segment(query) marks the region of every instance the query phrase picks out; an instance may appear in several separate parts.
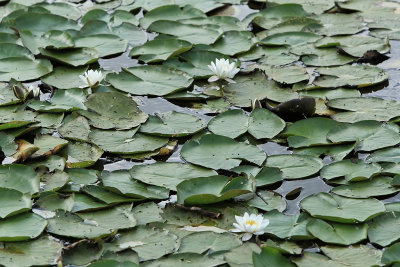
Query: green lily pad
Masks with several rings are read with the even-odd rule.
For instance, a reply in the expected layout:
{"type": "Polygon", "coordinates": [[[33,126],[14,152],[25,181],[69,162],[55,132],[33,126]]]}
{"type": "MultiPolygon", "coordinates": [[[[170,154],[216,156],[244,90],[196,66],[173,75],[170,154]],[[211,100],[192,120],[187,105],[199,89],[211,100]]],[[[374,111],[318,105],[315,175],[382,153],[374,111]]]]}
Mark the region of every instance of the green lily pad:
{"type": "Polygon", "coordinates": [[[39,147],[39,150],[35,152],[32,156],[35,157],[45,156],[49,156],[56,153],[68,144],[68,141],[65,140],[60,138],[48,135],[42,135],[37,137],[36,137],[34,141],[34,145],[39,147]]]}
{"type": "Polygon", "coordinates": [[[155,116],[150,116],[148,121],[140,127],[140,132],[152,135],[164,136],[173,137],[178,137],[192,135],[202,130],[206,127],[206,122],[200,118],[196,116],[184,113],[180,113],[175,111],[164,113],[156,113],[155,116]]]}
{"type": "Polygon", "coordinates": [[[344,265],[351,266],[359,267],[366,266],[375,266],[380,264],[380,260],[383,253],[379,250],[366,245],[358,245],[349,248],[345,247],[324,246],[320,249],[324,252],[323,253],[336,262],[341,263],[344,265]]]}
{"type": "Polygon", "coordinates": [[[243,143],[241,143],[227,137],[211,134],[202,136],[199,140],[191,140],[182,146],[181,154],[184,159],[194,164],[215,169],[230,169],[238,166],[243,160],[259,165],[263,163],[266,157],[265,153],[257,147],[243,143]]]}
{"type": "Polygon", "coordinates": [[[41,182],[45,184],[40,189],[40,191],[43,192],[53,191],[57,191],[61,188],[69,181],[69,177],[68,174],[59,170],[57,170],[53,173],[46,173],[42,175],[39,177],[41,182]]]}
{"type": "Polygon", "coordinates": [[[7,250],[0,250],[0,264],[5,266],[16,267],[26,267],[34,265],[40,266],[49,265],[56,265],[58,257],[60,254],[62,249],[62,245],[52,237],[46,235],[40,238],[31,241],[23,242],[12,242],[3,243],[3,245],[7,244],[7,250]]]}
{"type": "Polygon", "coordinates": [[[35,55],[40,54],[40,48],[46,48],[59,50],[60,49],[64,49],[73,48],[75,44],[73,39],[71,35],[66,32],[57,30],[52,30],[42,35],[38,35],[33,33],[29,31],[20,31],[21,40],[26,47],[35,55]]]}
{"type": "Polygon", "coordinates": [[[16,153],[18,146],[14,141],[14,137],[3,132],[0,132],[0,148],[3,153],[7,156],[10,156],[16,153]]]}
{"type": "Polygon", "coordinates": [[[81,116],[76,116],[72,117],[67,117],[68,120],[64,120],[66,121],[58,128],[58,131],[63,138],[69,139],[82,142],[88,141],[89,139],[90,126],[88,121],[85,117],[81,116]]]}
{"type": "Polygon", "coordinates": [[[389,77],[388,73],[380,68],[374,66],[364,65],[357,65],[353,66],[349,65],[345,65],[343,66],[336,67],[318,68],[317,70],[322,76],[318,77],[314,82],[315,85],[322,87],[330,87],[353,86],[359,88],[370,86],[381,83],[387,80],[389,77]]]}
{"type": "Polygon", "coordinates": [[[297,83],[303,81],[309,81],[310,77],[305,68],[297,66],[285,66],[281,67],[277,66],[272,66],[260,64],[254,64],[247,67],[251,70],[254,69],[259,69],[263,71],[269,78],[277,82],[285,84],[292,84],[297,83]]]}
{"type": "Polygon", "coordinates": [[[328,165],[323,167],[321,171],[321,177],[328,179],[338,178],[339,177],[344,176],[347,182],[351,182],[365,180],[369,179],[373,176],[378,174],[381,172],[381,168],[377,163],[372,164],[368,164],[361,160],[353,160],[347,159],[349,160],[344,160],[332,163],[328,165]]]}
{"type": "Polygon", "coordinates": [[[258,139],[267,138],[273,138],[285,128],[285,122],[281,118],[266,109],[257,108],[251,113],[249,117],[240,109],[229,110],[216,116],[209,122],[208,126],[209,130],[216,134],[226,136],[231,138],[235,138],[243,134],[248,131],[253,136],[258,139]]]}
{"type": "MultiPolygon", "coordinates": [[[[274,26],[286,20],[293,18],[300,18],[309,14],[304,10],[303,5],[291,3],[273,6],[267,9],[262,10],[262,11],[254,15],[256,16],[253,22],[258,25],[266,29],[272,28],[274,26]]],[[[304,4],[303,2],[300,4],[304,4]]]]}
{"type": "Polygon", "coordinates": [[[389,212],[381,215],[377,217],[369,223],[368,237],[371,242],[378,245],[382,246],[386,246],[390,245],[396,241],[400,239],[400,232],[397,226],[400,220],[399,217],[400,213],[395,211],[393,212],[389,212]]]}
{"type": "Polygon", "coordinates": [[[147,199],[145,198],[154,199],[163,199],[168,198],[169,194],[169,190],[163,187],[145,184],[133,178],[128,171],[120,170],[122,171],[118,171],[110,172],[104,171],[101,176],[101,180],[104,186],[110,190],[126,196],[141,199],[147,199]]]}
{"type": "Polygon", "coordinates": [[[212,176],[208,177],[194,178],[186,180],[177,185],[178,203],[189,205],[210,204],[220,202],[244,194],[253,192],[254,185],[252,181],[246,178],[242,177],[233,178],[231,181],[229,177],[223,176],[212,176]]]}
{"type": "Polygon", "coordinates": [[[256,46],[247,52],[239,54],[238,56],[240,60],[245,61],[259,59],[259,62],[265,65],[281,66],[284,65],[289,64],[298,60],[299,56],[290,53],[288,48],[284,47],[274,47],[260,46],[256,46]]]}
{"type": "Polygon", "coordinates": [[[252,48],[256,44],[257,40],[251,32],[245,31],[227,31],[213,44],[206,50],[217,52],[223,54],[232,56],[241,53],[246,52],[252,48]]]}
{"type": "Polygon", "coordinates": [[[391,246],[386,248],[382,256],[382,263],[385,264],[400,263],[400,243],[396,243],[391,246]]]}
{"type": "Polygon", "coordinates": [[[170,162],[166,163],[162,162],[157,162],[153,164],[141,165],[134,166],[129,172],[131,176],[140,181],[144,183],[168,188],[168,189],[176,191],[176,186],[181,182],[188,179],[199,177],[205,177],[218,175],[215,171],[208,169],[203,168],[188,164],[176,163],[170,162]]]}
{"type": "Polygon", "coordinates": [[[178,55],[187,51],[192,48],[192,44],[186,41],[175,39],[155,39],[146,43],[141,46],[137,46],[132,49],[129,55],[133,57],[139,56],[138,59],[146,63],[150,63],[163,61],[168,59],[171,57],[178,55]]]}
{"type": "Polygon", "coordinates": [[[32,60],[25,57],[19,57],[15,58],[6,58],[0,59],[0,81],[9,81],[10,79],[14,79],[18,81],[23,81],[36,79],[51,72],[53,68],[52,64],[48,60],[44,59],[38,59],[32,60]]]}
{"type": "Polygon", "coordinates": [[[85,103],[86,108],[85,111],[78,112],[89,119],[89,123],[94,127],[102,129],[113,129],[113,128],[121,130],[134,128],[145,122],[148,117],[145,113],[141,112],[136,103],[132,98],[117,92],[105,92],[101,93],[95,93],[90,95],[85,103]]]}
{"type": "Polygon", "coordinates": [[[181,253],[177,254],[173,254],[167,257],[161,258],[157,260],[144,263],[143,266],[146,267],[156,267],[161,265],[171,267],[175,266],[176,267],[183,267],[189,264],[196,266],[205,266],[209,267],[218,266],[225,263],[225,261],[221,259],[216,258],[195,253],[181,253]]]}
{"type": "MultiPolygon", "coordinates": [[[[77,48],[65,50],[39,49],[40,53],[45,56],[56,61],[72,66],[77,67],[92,63],[98,60],[99,56],[98,51],[92,48],[88,48],[77,48]]],[[[52,72],[50,71],[44,74],[52,72]]]]}
{"type": "Polygon", "coordinates": [[[197,232],[189,234],[185,236],[181,239],[181,243],[178,252],[181,253],[197,253],[201,254],[208,251],[212,253],[223,251],[227,251],[242,245],[241,241],[236,235],[229,233],[216,233],[208,231],[202,232],[197,232]]]}
{"type": "Polygon", "coordinates": [[[392,148],[389,148],[378,150],[369,155],[366,160],[368,162],[387,162],[400,163],[400,148],[396,147],[392,148]]]}
{"type": "Polygon", "coordinates": [[[96,146],[87,143],[75,142],[76,143],[69,142],[67,146],[64,148],[63,153],[67,156],[67,160],[66,165],[71,168],[82,168],[90,166],[94,164],[102,155],[104,151],[100,148],[96,146]]]}
{"type": "Polygon", "coordinates": [[[331,130],[328,135],[328,139],[334,142],[344,142],[359,141],[356,147],[356,151],[371,151],[382,148],[394,146],[400,142],[399,129],[397,125],[389,124],[383,124],[376,121],[361,121],[351,124],[343,124],[331,130]]]}
{"type": "Polygon", "coordinates": [[[283,133],[283,135],[288,136],[287,140],[290,147],[298,148],[301,147],[306,147],[316,145],[326,145],[332,143],[327,139],[327,135],[330,131],[332,129],[341,124],[331,119],[325,118],[317,117],[315,118],[310,118],[298,121],[288,126],[283,133]]]}
{"type": "Polygon", "coordinates": [[[367,231],[368,227],[367,224],[353,224],[329,223],[319,219],[312,219],[307,225],[307,229],[311,234],[324,242],[332,244],[345,245],[349,245],[361,242],[367,238],[367,231]]]}
{"type": "Polygon", "coordinates": [[[322,160],[317,157],[305,155],[275,155],[267,157],[266,167],[277,167],[282,171],[284,179],[295,179],[302,178],[313,175],[319,171],[323,166],[322,160]]]}
{"type": "Polygon", "coordinates": [[[286,200],[280,195],[272,191],[258,191],[254,197],[255,198],[253,198],[247,202],[247,205],[266,211],[270,211],[275,209],[279,211],[279,212],[283,212],[287,207],[286,200]]]}
{"type": "Polygon", "coordinates": [[[29,50],[22,46],[16,44],[8,43],[1,43],[0,46],[0,59],[15,57],[25,57],[32,60],[34,59],[34,57],[30,52],[29,50]]]}
{"type": "Polygon", "coordinates": [[[377,216],[385,211],[383,203],[378,200],[372,198],[366,199],[358,199],[342,197],[334,194],[320,193],[308,197],[301,201],[301,207],[315,218],[327,219],[326,220],[343,223],[354,223],[367,221],[377,216]]]}
{"type": "Polygon", "coordinates": [[[0,187],[6,189],[13,189],[18,191],[22,193],[34,194],[39,191],[39,179],[33,168],[24,165],[18,164],[13,164],[11,165],[0,165],[0,187]]]}
{"type": "Polygon", "coordinates": [[[271,80],[267,80],[265,75],[259,71],[248,75],[242,75],[235,78],[236,83],[233,84],[229,84],[223,88],[224,95],[228,102],[234,105],[241,107],[251,107],[251,102],[255,99],[261,100],[268,99],[278,102],[282,102],[297,98],[298,98],[298,93],[279,87],[277,83],[271,80]]]}
{"type": "Polygon", "coordinates": [[[269,219],[270,223],[265,229],[265,232],[282,239],[299,240],[304,240],[313,239],[313,236],[306,230],[306,226],[310,220],[310,217],[305,213],[294,215],[286,215],[276,210],[274,210],[264,214],[264,218],[269,219]]]}
{"type": "Polygon", "coordinates": [[[98,146],[105,151],[116,154],[122,154],[127,155],[153,151],[162,147],[168,143],[168,138],[162,137],[152,136],[141,134],[136,134],[137,128],[126,131],[98,130],[94,130],[89,133],[89,140],[98,146]]]}
{"type": "Polygon", "coordinates": [[[55,217],[48,220],[48,224],[47,231],[56,235],[79,238],[90,238],[103,237],[111,234],[116,230],[133,228],[136,224],[136,220],[131,211],[131,205],[126,205],[98,211],[77,213],[73,214],[68,212],[58,211],[55,217]]]}
{"type": "Polygon", "coordinates": [[[127,49],[128,43],[126,40],[123,40],[118,36],[110,34],[95,34],[97,35],[85,36],[79,37],[74,39],[76,48],[92,48],[96,50],[98,57],[103,57],[107,56],[116,55],[122,53],[127,49]]]}
{"type": "Polygon", "coordinates": [[[53,112],[57,113],[67,111],[81,110],[81,109],[85,110],[84,102],[86,101],[86,94],[82,89],[76,88],[77,89],[61,90],[56,90],[52,98],[48,101],[31,100],[28,104],[29,107],[35,110],[43,112],[53,112]]]}
{"type": "Polygon", "coordinates": [[[178,237],[171,233],[166,230],[159,229],[142,226],[140,226],[135,229],[130,231],[123,234],[114,242],[110,244],[109,249],[111,250],[118,251],[130,248],[132,250],[138,253],[140,260],[143,261],[157,259],[167,254],[174,252],[178,249],[179,244],[178,237]]]}
{"type": "Polygon", "coordinates": [[[67,67],[62,66],[54,68],[53,72],[50,73],[45,76],[44,76],[40,79],[47,84],[54,86],[60,89],[64,89],[77,88],[81,86],[82,86],[82,81],[83,80],[79,79],[79,75],[83,75],[86,70],[87,70],[87,66],[81,67],[67,67]]]}
{"type": "Polygon", "coordinates": [[[182,9],[177,5],[165,5],[153,9],[146,13],[140,20],[140,24],[143,28],[147,28],[154,22],[160,20],[176,21],[185,19],[198,18],[200,17],[205,18],[206,16],[202,11],[191,6],[186,6],[182,9]]]}
{"type": "Polygon", "coordinates": [[[19,191],[12,189],[0,188],[1,195],[0,200],[1,206],[3,207],[0,211],[0,218],[4,219],[3,218],[11,216],[27,211],[31,209],[32,202],[30,194],[25,194],[19,191]]]}
{"type": "Polygon", "coordinates": [[[31,213],[26,213],[18,215],[12,217],[0,220],[0,224],[1,228],[0,233],[0,241],[22,241],[36,238],[43,232],[47,225],[47,221],[41,217],[35,214],[31,213]]]}
{"type": "Polygon", "coordinates": [[[247,242],[249,243],[244,243],[243,245],[236,248],[232,249],[228,252],[224,254],[224,258],[230,266],[235,267],[253,267],[252,254],[253,252],[260,253],[261,249],[255,244],[251,242],[247,242]]]}
{"type": "Polygon", "coordinates": [[[44,33],[50,30],[57,30],[61,31],[74,30],[78,30],[79,28],[78,24],[74,21],[58,15],[52,14],[37,13],[29,12],[17,17],[15,21],[15,26],[19,31],[28,30],[32,32],[39,33],[44,33]]]}
{"type": "Polygon", "coordinates": [[[332,0],[312,0],[305,2],[301,0],[274,0],[274,3],[281,4],[289,4],[287,3],[299,4],[303,7],[306,12],[317,14],[320,14],[334,7],[336,3],[332,0]]]}
{"type": "Polygon", "coordinates": [[[182,90],[192,84],[193,80],[190,76],[183,72],[164,66],[149,66],[132,67],[128,69],[124,69],[124,72],[117,74],[112,73],[107,75],[107,81],[116,88],[123,91],[136,95],[152,95],[161,96],[182,90]]]}
{"type": "Polygon", "coordinates": [[[281,254],[277,249],[270,247],[263,247],[261,253],[259,254],[253,252],[253,263],[255,267],[262,267],[268,265],[287,267],[294,267],[295,265],[290,261],[283,256],[281,254]]]}
{"type": "Polygon", "coordinates": [[[365,120],[387,121],[393,118],[400,116],[400,113],[398,108],[400,105],[397,101],[391,100],[386,100],[378,98],[361,98],[351,97],[349,98],[341,98],[330,100],[327,104],[327,106],[333,108],[346,111],[337,113],[332,116],[335,120],[343,122],[348,122],[352,123],[365,120]]]}
{"type": "Polygon", "coordinates": [[[322,36],[313,33],[305,32],[287,32],[283,33],[279,33],[271,35],[263,39],[259,42],[263,45],[272,46],[296,46],[308,43],[312,43],[322,38],[322,36]]]}
{"type": "Polygon", "coordinates": [[[376,197],[394,194],[400,190],[392,186],[393,178],[385,176],[377,176],[370,179],[371,180],[357,182],[346,185],[337,186],[331,191],[336,194],[347,197],[358,198],[366,198],[376,196],[376,197]]]}
{"type": "Polygon", "coordinates": [[[193,44],[212,44],[218,39],[222,32],[220,26],[207,24],[208,25],[201,25],[185,24],[178,21],[159,20],[152,23],[148,28],[149,31],[157,32],[159,33],[176,36],[179,39],[187,41],[193,44]]]}

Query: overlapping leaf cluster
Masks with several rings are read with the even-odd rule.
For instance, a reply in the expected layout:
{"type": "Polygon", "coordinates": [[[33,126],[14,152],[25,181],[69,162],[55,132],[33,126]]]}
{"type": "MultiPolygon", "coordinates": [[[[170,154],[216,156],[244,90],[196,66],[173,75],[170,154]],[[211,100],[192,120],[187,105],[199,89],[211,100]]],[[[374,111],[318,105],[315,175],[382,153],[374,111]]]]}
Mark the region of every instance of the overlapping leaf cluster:
{"type": "Polygon", "coordinates": [[[335,1],[331,0],[257,0],[248,2],[237,0],[109,0],[48,2],[39,0],[0,0],[0,240],[4,249],[0,249],[0,265],[8,266],[55,265],[92,266],[263,266],[273,263],[277,266],[370,266],[400,264],[400,204],[385,200],[400,192],[400,128],[398,124],[400,105],[398,101],[363,97],[362,93],[386,87],[389,74],[376,65],[386,59],[391,40],[399,39],[399,3],[390,1],[364,0],[335,1]],[[262,213],[270,222],[264,235],[245,243],[230,231],[235,216],[245,213],[262,213]],[[236,83],[207,83],[207,78],[214,74],[206,65],[218,58],[228,59],[243,70],[234,79],[236,83]],[[107,77],[97,88],[83,89],[79,76],[89,69],[102,69],[107,77]],[[29,85],[32,81],[42,87],[40,99],[20,99],[15,96],[13,86],[29,85]],[[162,107],[142,105],[150,99],[162,100],[173,108],[166,112],[162,107]],[[236,15],[239,10],[253,10],[247,17],[239,19],[236,15]]]}

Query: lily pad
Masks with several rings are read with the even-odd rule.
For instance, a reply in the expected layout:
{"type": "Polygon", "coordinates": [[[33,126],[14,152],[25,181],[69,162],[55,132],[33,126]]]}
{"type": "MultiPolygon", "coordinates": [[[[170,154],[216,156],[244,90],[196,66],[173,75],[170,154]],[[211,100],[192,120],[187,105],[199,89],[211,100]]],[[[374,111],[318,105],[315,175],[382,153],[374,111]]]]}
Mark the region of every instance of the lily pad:
{"type": "Polygon", "coordinates": [[[182,90],[192,84],[193,80],[190,76],[183,72],[164,66],[142,66],[140,67],[133,67],[128,69],[124,69],[124,72],[117,74],[112,73],[107,75],[107,80],[117,89],[136,95],[152,95],[161,96],[182,90]]]}
{"type": "Polygon", "coordinates": [[[25,57],[18,57],[16,58],[6,58],[0,59],[0,81],[9,81],[10,79],[14,79],[18,81],[24,81],[36,79],[47,74],[51,72],[53,68],[52,64],[48,60],[44,59],[38,59],[32,60],[25,57]]]}
{"type": "Polygon", "coordinates": [[[122,154],[127,155],[153,151],[162,147],[168,143],[168,138],[163,137],[151,136],[143,134],[136,134],[137,128],[126,131],[100,130],[94,130],[89,133],[89,140],[97,145],[105,151],[116,154],[122,154]]]}
{"type": "Polygon", "coordinates": [[[356,151],[371,151],[382,148],[394,146],[400,142],[399,130],[397,125],[389,124],[383,124],[376,121],[361,121],[351,124],[343,124],[331,130],[328,135],[328,139],[334,142],[344,142],[359,141],[356,147],[356,151]]]}
{"type": "Polygon", "coordinates": [[[391,100],[386,100],[378,98],[355,98],[352,97],[348,98],[341,98],[330,100],[327,104],[327,106],[333,108],[341,110],[347,110],[344,112],[339,112],[333,115],[333,119],[343,122],[348,122],[352,123],[365,120],[387,121],[393,118],[400,116],[399,109],[400,105],[397,101],[391,100]]]}
{"type": "Polygon", "coordinates": [[[86,95],[82,89],[76,88],[77,89],[61,90],[57,90],[54,94],[52,98],[48,101],[31,100],[28,104],[29,107],[35,110],[43,112],[53,112],[57,113],[67,111],[72,111],[76,110],[85,109],[84,103],[86,99],[86,95]]]}
{"type": "Polygon", "coordinates": [[[0,201],[2,208],[0,211],[0,218],[3,218],[2,219],[6,217],[11,216],[27,211],[31,209],[32,202],[30,194],[25,194],[16,190],[12,189],[0,188],[0,192],[1,192],[0,196],[0,201]]]}
{"type": "Polygon", "coordinates": [[[188,164],[177,163],[169,162],[166,163],[162,162],[157,162],[153,164],[141,165],[134,166],[129,172],[132,177],[144,183],[168,188],[168,189],[176,191],[176,186],[181,182],[188,179],[199,177],[204,177],[213,176],[217,175],[217,172],[207,169],[188,164]]]}
{"type": "Polygon", "coordinates": [[[46,235],[38,239],[30,241],[22,242],[10,242],[6,243],[9,249],[0,251],[0,264],[7,266],[14,267],[26,267],[34,265],[53,265],[57,264],[57,259],[60,254],[62,249],[62,245],[51,237],[46,235]]]}
{"type": "Polygon", "coordinates": [[[376,197],[394,194],[400,190],[392,186],[393,178],[385,176],[377,176],[370,179],[371,180],[357,182],[346,185],[337,186],[331,191],[336,194],[347,197],[358,198],[366,198],[376,196],[376,197]]]}
{"type": "Polygon", "coordinates": [[[155,116],[150,116],[148,121],[140,127],[140,132],[152,135],[164,136],[173,137],[180,137],[185,136],[192,135],[202,130],[206,127],[206,122],[200,118],[196,116],[184,113],[180,113],[175,111],[164,113],[156,113],[155,116]]]}
{"type": "Polygon", "coordinates": [[[252,181],[246,178],[242,177],[233,178],[232,180],[225,176],[211,176],[209,177],[193,178],[182,182],[177,185],[178,203],[182,204],[191,205],[208,204],[220,202],[244,194],[253,192],[254,185],[252,181]]]}
{"type": "Polygon", "coordinates": [[[184,159],[194,164],[215,169],[230,169],[238,166],[243,161],[247,161],[259,165],[263,163],[266,157],[265,153],[257,147],[243,143],[241,143],[227,137],[211,134],[203,135],[199,140],[192,140],[184,144],[181,151],[181,154],[184,159]]]}
{"type": "Polygon", "coordinates": [[[81,86],[82,86],[82,80],[78,78],[80,74],[82,76],[87,69],[87,66],[75,68],[77,67],[67,67],[61,66],[59,67],[54,68],[53,72],[52,72],[47,75],[42,77],[41,80],[47,84],[54,86],[60,89],[64,89],[77,88],[81,86]]]}
{"type": "Polygon", "coordinates": [[[178,252],[181,253],[197,253],[201,254],[207,252],[212,254],[217,252],[230,250],[239,246],[243,243],[241,241],[236,235],[229,233],[217,233],[206,231],[202,232],[197,232],[189,234],[185,236],[181,239],[181,243],[178,252]]]}
{"type": "Polygon", "coordinates": [[[327,243],[342,245],[349,245],[361,242],[367,238],[367,231],[368,227],[367,224],[353,224],[329,223],[319,219],[312,219],[307,225],[307,230],[314,236],[323,241],[327,243]]]}
{"type": "Polygon", "coordinates": [[[366,199],[358,199],[342,197],[334,194],[321,193],[310,196],[301,201],[301,207],[314,217],[324,219],[335,222],[346,223],[352,223],[368,221],[377,216],[385,211],[383,203],[378,200],[372,198],[366,199]]]}
{"type": "Polygon", "coordinates": [[[48,224],[47,231],[56,235],[80,238],[87,238],[104,237],[119,229],[126,229],[133,228],[136,224],[136,220],[131,211],[131,205],[125,205],[99,211],[80,213],[73,213],[58,211],[56,216],[48,220],[48,224]]]}
{"type": "Polygon", "coordinates": [[[313,156],[301,155],[274,155],[267,158],[266,166],[271,167],[277,167],[282,171],[284,179],[295,179],[302,178],[313,175],[319,171],[323,166],[322,160],[318,158],[313,156]]]}
{"type": "Polygon", "coordinates": [[[287,140],[290,147],[294,147],[295,148],[312,146],[317,145],[327,145],[332,143],[327,139],[327,135],[330,131],[332,129],[341,124],[331,119],[325,118],[317,117],[315,118],[310,118],[298,121],[288,126],[283,133],[283,135],[288,136],[287,140]]]}
{"type": "Polygon", "coordinates": [[[261,253],[259,254],[253,252],[253,263],[255,267],[260,267],[265,266],[270,264],[272,265],[286,267],[294,267],[295,265],[290,261],[283,256],[281,254],[277,249],[270,247],[263,247],[261,253]]]}
{"type": "Polygon", "coordinates": [[[358,65],[354,66],[348,65],[343,66],[326,68],[318,68],[317,70],[322,76],[318,77],[314,82],[315,85],[322,87],[331,87],[352,86],[360,88],[370,86],[384,82],[389,78],[388,73],[380,68],[374,66],[364,65],[358,65]]]}
{"type": "Polygon", "coordinates": [[[265,229],[266,233],[272,234],[272,235],[282,239],[301,240],[313,239],[313,236],[306,230],[306,226],[310,220],[310,217],[305,213],[294,215],[286,215],[276,210],[274,210],[264,214],[264,218],[269,219],[270,223],[265,229]]]}
{"type": "Polygon", "coordinates": [[[147,199],[145,198],[154,199],[164,199],[168,197],[169,190],[163,187],[145,184],[137,180],[133,179],[128,171],[120,170],[122,171],[106,172],[108,171],[103,172],[101,176],[101,180],[104,186],[112,191],[131,197],[141,199],[147,199]]]}
{"type": "Polygon", "coordinates": [[[149,31],[157,32],[159,33],[176,36],[179,39],[187,41],[193,44],[206,44],[206,45],[214,43],[218,39],[222,32],[220,26],[207,24],[208,25],[201,25],[185,24],[178,21],[159,20],[152,23],[148,28],[149,31]]]}
{"type": "Polygon", "coordinates": [[[381,246],[386,246],[390,245],[396,241],[400,239],[400,232],[397,226],[400,220],[400,213],[395,211],[393,212],[389,212],[381,215],[377,217],[369,223],[368,236],[369,240],[374,244],[377,244],[381,246]]]}
{"type": "Polygon", "coordinates": [[[33,168],[24,165],[18,164],[14,164],[10,165],[0,165],[0,187],[6,189],[13,189],[23,193],[36,194],[39,190],[39,179],[33,168]]]}
{"type": "Polygon", "coordinates": [[[1,231],[0,232],[0,241],[22,241],[36,238],[43,232],[47,225],[47,221],[41,217],[35,214],[31,213],[26,213],[18,215],[12,217],[0,220],[1,231]]]}
{"type": "Polygon", "coordinates": [[[148,63],[158,62],[166,60],[171,57],[178,55],[187,51],[192,48],[192,44],[186,41],[175,39],[156,39],[146,43],[141,46],[137,46],[132,49],[130,53],[131,57],[139,56],[138,59],[143,62],[148,63]]]}
{"type": "Polygon", "coordinates": [[[136,127],[147,120],[148,116],[139,109],[136,102],[132,98],[117,92],[105,92],[101,93],[95,93],[89,96],[85,104],[85,111],[80,111],[79,113],[89,119],[89,123],[93,126],[100,129],[111,129],[115,128],[120,130],[129,129],[136,127]]]}
{"type": "Polygon", "coordinates": [[[345,160],[336,162],[323,167],[321,171],[321,177],[328,179],[338,178],[339,177],[344,176],[347,182],[351,182],[365,180],[369,179],[373,176],[379,174],[381,171],[381,167],[377,164],[368,164],[361,160],[352,160],[348,159],[350,160],[345,160]]]}
{"type": "Polygon", "coordinates": [[[166,230],[159,229],[142,226],[140,226],[133,230],[125,233],[118,238],[115,242],[111,243],[109,248],[112,250],[117,251],[123,250],[128,248],[138,253],[140,261],[144,261],[153,259],[157,259],[167,254],[169,254],[177,250],[179,243],[177,236],[174,235],[166,230]]]}
{"type": "Polygon", "coordinates": [[[186,19],[202,17],[207,17],[202,11],[191,6],[186,6],[182,9],[177,5],[164,5],[153,9],[146,13],[140,20],[140,24],[143,28],[147,28],[154,22],[160,20],[164,20],[173,21],[186,19]]]}

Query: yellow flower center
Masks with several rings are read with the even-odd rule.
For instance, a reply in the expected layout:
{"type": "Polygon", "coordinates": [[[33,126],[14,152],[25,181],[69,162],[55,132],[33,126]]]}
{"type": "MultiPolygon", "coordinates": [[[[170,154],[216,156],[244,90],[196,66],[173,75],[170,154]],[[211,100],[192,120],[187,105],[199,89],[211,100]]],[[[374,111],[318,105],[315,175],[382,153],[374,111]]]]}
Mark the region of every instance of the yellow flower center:
{"type": "Polygon", "coordinates": [[[259,223],[254,220],[248,220],[247,219],[246,224],[251,226],[255,225],[259,225],[257,224],[259,223]]]}

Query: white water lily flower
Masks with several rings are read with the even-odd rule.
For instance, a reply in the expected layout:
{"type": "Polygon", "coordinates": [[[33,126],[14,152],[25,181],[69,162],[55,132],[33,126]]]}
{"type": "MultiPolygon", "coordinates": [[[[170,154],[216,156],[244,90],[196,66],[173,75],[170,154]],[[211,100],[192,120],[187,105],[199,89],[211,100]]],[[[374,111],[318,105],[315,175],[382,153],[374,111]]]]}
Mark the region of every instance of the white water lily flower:
{"type": "Polygon", "coordinates": [[[27,88],[28,94],[32,94],[34,98],[38,97],[40,92],[40,88],[36,85],[31,85],[27,88]]]}
{"type": "Polygon", "coordinates": [[[89,70],[85,72],[84,75],[79,75],[80,79],[86,84],[83,86],[80,87],[82,88],[88,87],[92,88],[98,85],[103,79],[104,78],[102,73],[101,71],[93,70],[89,70]]]}
{"type": "Polygon", "coordinates": [[[222,59],[216,59],[215,63],[211,61],[211,65],[207,65],[215,75],[211,76],[208,80],[210,82],[214,82],[220,79],[223,79],[231,83],[235,83],[236,82],[231,79],[240,71],[240,69],[235,67],[235,63],[234,62],[230,63],[228,59],[220,58],[222,59]]]}
{"type": "Polygon", "coordinates": [[[235,216],[237,223],[233,223],[233,226],[237,228],[232,230],[232,232],[243,232],[245,233],[242,238],[243,241],[247,241],[251,238],[253,234],[256,235],[261,235],[265,233],[264,229],[269,225],[269,221],[268,219],[264,219],[262,215],[251,214],[250,216],[247,212],[246,212],[243,217],[239,216],[235,216]]]}

